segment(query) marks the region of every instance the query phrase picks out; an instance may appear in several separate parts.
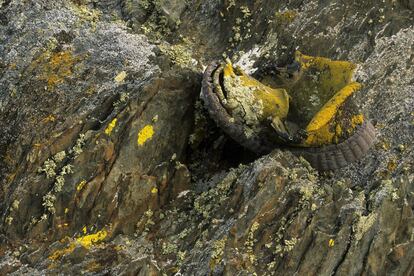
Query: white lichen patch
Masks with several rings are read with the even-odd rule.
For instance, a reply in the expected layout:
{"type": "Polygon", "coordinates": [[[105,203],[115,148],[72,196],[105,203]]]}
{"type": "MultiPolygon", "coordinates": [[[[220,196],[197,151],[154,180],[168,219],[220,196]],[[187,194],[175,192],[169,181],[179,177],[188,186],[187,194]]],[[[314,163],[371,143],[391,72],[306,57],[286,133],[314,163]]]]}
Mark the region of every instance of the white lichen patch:
{"type": "MultiPolygon", "coordinates": [[[[59,164],[68,157],[65,151],[60,151],[54,155],[51,159],[47,159],[44,163],[42,167],[38,169],[38,173],[45,172],[47,178],[51,178],[55,177],[53,185],[51,189],[47,194],[43,196],[42,200],[42,204],[49,213],[54,214],[56,211],[54,207],[54,204],[56,200],[56,195],[62,191],[65,184],[65,176],[73,173],[73,165],[67,164],[62,167],[58,173],[56,172],[58,163],[59,164]]],[[[82,152],[82,148],[85,143],[85,134],[80,134],[73,148],[68,153],[71,154],[70,158],[74,159],[82,152]]],[[[47,218],[46,214],[43,215],[47,218]]]]}
{"type": "Polygon", "coordinates": [[[378,215],[376,213],[372,213],[367,216],[361,216],[358,221],[354,227],[355,237],[355,239],[357,242],[361,240],[363,236],[367,231],[371,229],[371,228],[377,220],[378,215]]]}
{"type": "Polygon", "coordinates": [[[43,172],[45,173],[47,178],[51,178],[55,176],[56,174],[55,170],[56,170],[57,165],[54,160],[48,159],[44,162],[44,163],[42,167],[38,169],[38,173],[42,173],[43,172]]]}
{"type": "Polygon", "coordinates": [[[46,209],[49,213],[54,214],[56,211],[54,205],[54,204],[56,200],[56,196],[50,192],[43,196],[43,200],[42,204],[46,209]]]}
{"type": "Polygon", "coordinates": [[[61,151],[57,153],[53,156],[53,160],[57,163],[61,162],[62,161],[63,161],[66,156],[66,152],[65,151],[61,151]]]}
{"type": "Polygon", "coordinates": [[[84,146],[85,142],[85,134],[80,134],[79,137],[76,142],[74,146],[71,150],[70,152],[73,153],[74,157],[75,158],[81,154],[83,152],[82,147],[84,146]]]}
{"type": "Polygon", "coordinates": [[[258,68],[254,67],[254,64],[257,59],[262,55],[261,50],[257,45],[253,47],[253,48],[246,52],[240,52],[238,60],[234,63],[236,67],[237,66],[241,67],[246,73],[250,75],[256,72],[258,68]]]}
{"type": "Polygon", "coordinates": [[[163,255],[168,255],[174,253],[176,253],[178,249],[178,246],[176,244],[168,242],[163,242],[161,251],[163,255]]]}
{"type": "Polygon", "coordinates": [[[254,88],[252,87],[244,86],[240,77],[238,76],[233,77],[231,76],[224,76],[224,88],[227,93],[227,98],[228,106],[232,108],[231,113],[233,117],[241,119],[245,122],[244,123],[250,126],[257,125],[260,123],[259,117],[263,116],[263,102],[257,99],[254,95],[254,88]]]}

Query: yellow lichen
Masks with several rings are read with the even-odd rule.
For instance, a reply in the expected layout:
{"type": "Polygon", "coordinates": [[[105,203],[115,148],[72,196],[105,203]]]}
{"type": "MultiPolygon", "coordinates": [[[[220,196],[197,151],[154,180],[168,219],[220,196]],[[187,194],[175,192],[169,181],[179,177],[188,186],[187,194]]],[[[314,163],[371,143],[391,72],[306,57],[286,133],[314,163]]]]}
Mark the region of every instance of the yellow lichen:
{"type": "Polygon", "coordinates": [[[345,101],[350,96],[361,88],[361,84],[355,82],[348,85],[335,94],[322,108],[312,119],[308,125],[306,130],[310,132],[317,131],[321,128],[327,125],[327,124],[336,114],[339,108],[345,101]]]}
{"type": "Polygon", "coordinates": [[[328,243],[329,247],[333,247],[335,243],[334,239],[330,239],[328,243]]]}
{"type": "Polygon", "coordinates": [[[123,81],[124,81],[125,77],[126,79],[127,73],[125,71],[121,71],[114,79],[117,83],[119,83],[123,81]]]}
{"type": "Polygon", "coordinates": [[[108,125],[104,132],[109,136],[111,135],[112,131],[115,127],[117,122],[117,118],[114,118],[108,125]]]}
{"type": "Polygon", "coordinates": [[[352,82],[352,78],[356,65],[350,62],[344,61],[337,61],[322,57],[316,57],[305,55],[298,51],[295,52],[295,60],[300,64],[301,70],[297,77],[296,81],[284,83],[282,80],[282,87],[286,88],[292,97],[293,104],[298,107],[297,114],[304,122],[310,122],[304,125],[309,135],[302,146],[320,146],[333,143],[338,143],[344,132],[352,133],[357,125],[361,125],[364,119],[362,114],[342,116],[342,108],[349,97],[353,95],[356,91],[360,90],[362,85],[356,82],[352,82]]]}
{"type": "Polygon", "coordinates": [[[76,189],[77,191],[81,191],[86,184],[87,183],[86,180],[82,180],[77,186],[76,189]]]}
{"type": "Polygon", "coordinates": [[[289,109],[289,96],[285,89],[274,89],[270,87],[263,84],[257,80],[251,77],[244,72],[239,68],[235,68],[229,63],[227,63],[223,70],[224,78],[239,78],[243,87],[251,90],[255,98],[263,104],[263,108],[261,116],[262,120],[266,119],[270,117],[275,117],[284,118],[287,116],[289,109]]]}
{"type": "Polygon", "coordinates": [[[82,236],[76,239],[76,241],[84,247],[88,249],[93,245],[104,240],[107,236],[108,234],[106,230],[104,228],[103,230],[96,232],[98,233],[87,235],[82,237],[82,236]]]}
{"type": "Polygon", "coordinates": [[[64,256],[73,252],[76,247],[76,243],[70,243],[69,246],[63,249],[54,251],[48,258],[51,260],[57,260],[64,256]]]}
{"type": "Polygon", "coordinates": [[[363,114],[359,114],[352,116],[351,121],[351,128],[354,129],[357,125],[361,125],[364,121],[364,118],[363,114]]]}
{"type": "Polygon", "coordinates": [[[158,188],[157,187],[153,187],[151,190],[152,195],[153,194],[157,194],[158,192],[158,188]]]}
{"type": "Polygon", "coordinates": [[[103,241],[106,237],[107,237],[108,233],[105,229],[102,230],[97,232],[97,233],[79,237],[69,243],[69,244],[66,248],[59,250],[54,251],[48,258],[51,260],[55,260],[59,259],[64,256],[73,252],[78,245],[82,246],[87,249],[90,249],[93,245],[103,241]]]}
{"type": "Polygon", "coordinates": [[[147,125],[139,131],[137,141],[138,146],[142,146],[146,142],[152,138],[154,134],[154,129],[152,125],[147,125]]]}

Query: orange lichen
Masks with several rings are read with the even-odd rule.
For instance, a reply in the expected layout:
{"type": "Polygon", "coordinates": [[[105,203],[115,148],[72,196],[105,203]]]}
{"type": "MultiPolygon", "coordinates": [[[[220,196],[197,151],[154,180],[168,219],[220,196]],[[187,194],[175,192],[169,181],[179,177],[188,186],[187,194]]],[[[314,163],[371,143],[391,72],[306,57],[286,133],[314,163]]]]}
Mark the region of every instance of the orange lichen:
{"type": "Polygon", "coordinates": [[[47,51],[40,55],[37,59],[32,62],[31,67],[32,70],[41,70],[38,74],[39,79],[46,81],[49,89],[53,88],[57,85],[63,83],[65,79],[73,74],[73,68],[80,59],[80,57],[74,57],[71,50],[66,50],[61,52],[53,53],[47,51]]]}

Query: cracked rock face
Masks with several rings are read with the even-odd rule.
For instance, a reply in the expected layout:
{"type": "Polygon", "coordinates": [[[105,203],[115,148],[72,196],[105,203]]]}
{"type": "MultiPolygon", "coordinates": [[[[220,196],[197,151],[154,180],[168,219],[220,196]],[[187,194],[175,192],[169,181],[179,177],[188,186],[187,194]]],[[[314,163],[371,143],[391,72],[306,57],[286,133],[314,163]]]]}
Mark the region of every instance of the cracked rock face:
{"type": "Polygon", "coordinates": [[[24,275],[63,274],[118,275],[291,275],[348,275],[373,274],[410,275],[414,273],[414,173],[413,169],[414,97],[414,54],[413,1],[365,1],[360,3],[307,1],[92,1],[88,0],[30,1],[0,1],[0,274],[24,275]],[[358,65],[356,79],[365,85],[355,99],[361,109],[373,119],[379,136],[378,142],[363,160],[339,171],[319,175],[306,161],[285,150],[275,149],[271,154],[259,157],[244,151],[216,127],[198,101],[203,67],[214,59],[227,56],[250,73],[259,73],[261,67],[288,63],[295,48],[307,54],[352,61],[358,65]]]}

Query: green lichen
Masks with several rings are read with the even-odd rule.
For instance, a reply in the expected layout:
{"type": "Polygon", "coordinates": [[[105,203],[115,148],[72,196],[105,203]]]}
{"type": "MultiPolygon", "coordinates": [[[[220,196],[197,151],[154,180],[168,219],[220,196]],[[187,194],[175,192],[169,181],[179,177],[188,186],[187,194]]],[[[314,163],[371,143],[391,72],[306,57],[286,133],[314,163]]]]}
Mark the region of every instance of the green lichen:
{"type": "Polygon", "coordinates": [[[255,221],[252,225],[249,232],[246,240],[244,244],[244,245],[246,248],[246,253],[248,257],[251,264],[253,264],[255,263],[257,258],[254,253],[254,245],[256,241],[255,237],[254,239],[255,233],[258,229],[260,225],[259,223],[255,221]]]}
{"type": "Polygon", "coordinates": [[[220,207],[221,204],[227,200],[230,189],[233,183],[237,178],[235,171],[230,171],[224,179],[215,187],[211,189],[206,192],[201,193],[194,201],[194,207],[197,213],[203,216],[204,219],[211,219],[212,211],[220,207]]]}
{"type": "Polygon", "coordinates": [[[369,215],[365,216],[360,216],[359,219],[354,227],[354,234],[356,242],[360,241],[365,233],[373,227],[378,218],[378,215],[375,213],[370,213],[369,215]]]}
{"type": "Polygon", "coordinates": [[[174,253],[176,254],[178,249],[178,246],[176,244],[168,242],[163,242],[161,251],[163,255],[168,255],[174,253]]]}
{"type": "Polygon", "coordinates": [[[74,146],[68,153],[72,155],[68,157],[65,151],[61,151],[54,155],[51,159],[47,159],[44,163],[42,167],[38,169],[39,173],[45,172],[47,178],[54,178],[54,182],[52,187],[50,191],[43,196],[42,200],[42,204],[45,208],[50,214],[55,214],[56,211],[54,205],[57,198],[57,194],[61,193],[65,184],[65,176],[73,173],[73,165],[69,164],[64,165],[57,173],[58,164],[62,162],[67,158],[72,160],[76,159],[78,155],[82,152],[82,147],[85,142],[85,135],[81,133],[74,146]]]}
{"type": "Polygon", "coordinates": [[[99,22],[101,15],[102,17],[102,13],[100,10],[96,9],[92,9],[90,8],[86,5],[79,5],[73,4],[69,6],[73,13],[77,15],[78,19],[76,23],[77,26],[79,26],[86,23],[86,24],[90,24],[91,28],[95,31],[98,22],[99,22]]]}
{"type": "Polygon", "coordinates": [[[187,67],[194,67],[196,64],[195,60],[192,57],[193,54],[191,49],[185,45],[181,44],[171,45],[167,44],[163,44],[159,46],[159,49],[170,58],[173,64],[176,64],[184,68],[187,67]]]}
{"type": "Polygon", "coordinates": [[[56,164],[53,160],[49,159],[47,159],[44,163],[42,167],[38,169],[38,173],[40,173],[44,172],[45,173],[47,178],[51,178],[55,176],[56,174],[55,170],[56,170],[57,165],[56,164]]]}
{"type": "Polygon", "coordinates": [[[74,159],[78,157],[83,151],[82,149],[85,144],[86,137],[85,134],[80,134],[77,140],[76,141],[75,145],[73,147],[69,152],[73,154],[73,157],[74,159]]]}
{"type": "Polygon", "coordinates": [[[224,250],[227,240],[227,236],[226,236],[222,238],[222,239],[214,241],[211,252],[210,261],[210,266],[211,270],[214,270],[215,267],[222,262],[222,258],[224,254],[224,250]]]}
{"type": "Polygon", "coordinates": [[[283,11],[280,11],[275,13],[275,18],[277,23],[282,24],[289,24],[293,22],[297,16],[298,15],[297,11],[293,10],[287,10],[283,11]]]}
{"type": "Polygon", "coordinates": [[[57,163],[61,162],[62,161],[63,161],[66,156],[66,152],[64,151],[62,151],[57,153],[53,156],[53,160],[57,163]]]}
{"type": "Polygon", "coordinates": [[[274,250],[274,254],[280,256],[278,257],[282,257],[286,254],[293,250],[294,246],[297,244],[298,240],[298,239],[294,237],[295,238],[283,240],[282,243],[276,245],[275,249],[274,250]]]}

